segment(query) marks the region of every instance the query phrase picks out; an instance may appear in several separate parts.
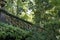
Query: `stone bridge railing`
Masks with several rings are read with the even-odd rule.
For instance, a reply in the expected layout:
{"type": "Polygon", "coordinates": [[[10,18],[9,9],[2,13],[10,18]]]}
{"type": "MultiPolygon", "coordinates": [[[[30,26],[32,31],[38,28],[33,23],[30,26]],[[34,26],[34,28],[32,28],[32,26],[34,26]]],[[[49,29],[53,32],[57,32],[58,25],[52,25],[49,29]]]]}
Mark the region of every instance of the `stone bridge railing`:
{"type": "Polygon", "coordinates": [[[33,24],[20,18],[15,16],[11,14],[5,10],[1,8],[0,9],[0,21],[13,25],[24,29],[30,30],[31,29],[33,24]]]}

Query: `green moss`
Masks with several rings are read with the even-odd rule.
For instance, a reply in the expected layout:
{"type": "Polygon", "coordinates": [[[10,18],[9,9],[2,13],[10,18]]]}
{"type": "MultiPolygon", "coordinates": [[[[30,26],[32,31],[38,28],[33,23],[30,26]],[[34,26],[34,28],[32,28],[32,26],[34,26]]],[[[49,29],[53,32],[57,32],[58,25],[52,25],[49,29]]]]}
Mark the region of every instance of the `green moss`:
{"type": "Polygon", "coordinates": [[[27,35],[31,35],[29,33],[31,32],[27,31],[21,29],[17,27],[15,27],[11,25],[10,25],[0,22],[0,38],[1,40],[5,40],[6,38],[6,40],[10,39],[11,38],[14,40],[19,40],[27,36],[27,35]],[[7,38],[8,38],[8,39],[7,39],[7,38]]]}

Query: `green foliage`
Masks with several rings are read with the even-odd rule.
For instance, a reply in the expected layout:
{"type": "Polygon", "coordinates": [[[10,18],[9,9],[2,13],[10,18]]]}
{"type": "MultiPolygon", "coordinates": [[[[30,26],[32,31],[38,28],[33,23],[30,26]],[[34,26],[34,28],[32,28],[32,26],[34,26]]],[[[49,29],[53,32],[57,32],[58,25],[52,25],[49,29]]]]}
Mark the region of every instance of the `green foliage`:
{"type": "Polygon", "coordinates": [[[24,0],[24,2],[22,0],[6,0],[7,2],[5,7],[8,11],[11,12],[13,15],[18,16],[19,18],[22,18],[25,19],[29,21],[30,20],[32,21],[31,19],[32,19],[32,11],[28,13],[27,13],[28,12],[28,10],[32,10],[33,9],[36,7],[34,6],[34,1],[33,0],[32,1],[31,0],[24,0]],[[27,17],[25,17],[25,14],[27,15],[27,17]],[[33,2],[32,1],[33,1],[33,2]],[[25,18],[24,17],[25,17],[25,18]],[[30,19],[31,18],[31,19],[30,19]]]}
{"type": "Polygon", "coordinates": [[[27,35],[29,38],[30,32],[29,31],[23,30],[18,27],[13,27],[15,26],[10,25],[0,22],[0,40],[10,40],[8,39],[15,40],[20,40],[26,37],[27,35]],[[10,38],[9,39],[9,37],[10,37],[10,38]]]}
{"type": "MultiPolygon", "coordinates": [[[[37,34],[38,36],[34,36],[35,37],[34,39],[36,40],[59,40],[60,39],[59,29],[60,29],[60,17],[59,17],[60,15],[59,15],[59,11],[60,9],[59,8],[60,8],[59,2],[58,2],[59,0],[58,1],[55,1],[55,0],[35,0],[35,3],[36,3],[36,11],[34,12],[35,17],[34,20],[36,25],[39,25],[40,27],[42,27],[47,30],[40,33],[40,29],[39,32],[37,32],[37,34]],[[45,35],[43,35],[45,33],[45,35]],[[40,34],[42,35],[40,36],[40,34]],[[59,36],[59,37],[56,37],[59,36]],[[42,37],[42,36],[44,36],[42,37]],[[57,3],[56,2],[57,2],[57,3]],[[58,5],[58,6],[57,6],[58,5]],[[59,34],[59,35],[58,34],[59,34]],[[35,38],[36,38],[36,39],[35,38]],[[39,39],[40,38],[40,39],[39,39]],[[43,38],[43,39],[42,39],[43,38]]],[[[36,32],[35,32],[36,35],[36,32]]]]}
{"type": "MultiPolygon", "coordinates": [[[[17,1],[15,0],[13,1],[13,4],[12,4],[12,1],[7,0],[8,3],[6,7],[10,12],[14,13],[15,16],[16,14],[22,13],[22,16],[19,15],[19,17],[22,17],[22,19],[27,19],[27,21],[30,15],[28,17],[27,12],[29,9],[32,9],[33,12],[33,14],[31,14],[32,16],[34,16],[33,19],[34,20],[33,22],[35,23],[35,25],[39,25],[40,27],[43,27],[45,30],[38,29],[38,27],[37,26],[35,26],[36,28],[33,28],[34,31],[32,31],[33,33],[32,37],[27,38],[27,40],[60,40],[60,0],[33,0],[33,2],[31,0],[29,1],[29,0],[27,0],[23,2],[20,0],[17,1]],[[21,10],[18,9],[22,8],[21,10]],[[17,5],[14,4],[16,3],[17,5]],[[26,14],[25,16],[24,14],[26,14]],[[13,6],[15,6],[13,7],[13,6]],[[14,8],[14,7],[16,7],[14,8]],[[13,10],[13,9],[15,9],[13,10]],[[24,9],[22,10],[22,9],[24,9]],[[14,2],[15,1],[15,2],[14,2]],[[22,12],[21,11],[22,11],[22,12]],[[36,30],[37,29],[37,30],[36,30]],[[46,31],[45,31],[46,30],[46,31]]],[[[32,20],[30,19],[30,20],[32,20]]],[[[17,15],[18,16],[18,15],[17,15]]],[[[31,18],[31,17],[30,17],[31,18]]]]}

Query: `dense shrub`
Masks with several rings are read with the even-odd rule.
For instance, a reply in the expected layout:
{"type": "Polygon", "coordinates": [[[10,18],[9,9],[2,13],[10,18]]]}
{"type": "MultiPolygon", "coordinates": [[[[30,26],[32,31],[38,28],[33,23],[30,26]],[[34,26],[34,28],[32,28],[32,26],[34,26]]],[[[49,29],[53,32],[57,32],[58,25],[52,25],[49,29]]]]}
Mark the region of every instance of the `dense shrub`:
{"type": "Polygon", "coordinates": [[[11,25],[10,25],[0,22],[0,40],[21,40],[26,39],[24,38],[30,35],[30,32],[25,30],[23,30],[17,27],[15,27],[11,25]]]}

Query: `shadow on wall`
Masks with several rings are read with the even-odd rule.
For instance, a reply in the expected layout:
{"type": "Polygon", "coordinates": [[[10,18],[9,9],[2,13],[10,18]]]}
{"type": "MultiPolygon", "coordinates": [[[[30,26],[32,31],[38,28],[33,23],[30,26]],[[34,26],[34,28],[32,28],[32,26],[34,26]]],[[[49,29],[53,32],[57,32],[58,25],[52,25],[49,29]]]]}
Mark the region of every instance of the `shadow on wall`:
{"type": "Polygon", "coordinates": [[[0,13],[0,21],[5,22],[6,19],[4,14],[1,12],[0,13]]]}

